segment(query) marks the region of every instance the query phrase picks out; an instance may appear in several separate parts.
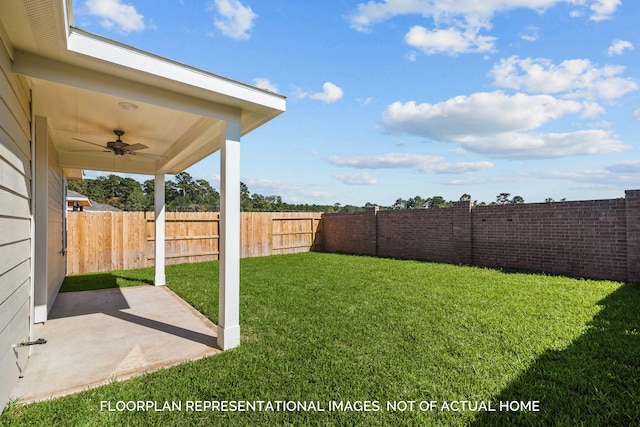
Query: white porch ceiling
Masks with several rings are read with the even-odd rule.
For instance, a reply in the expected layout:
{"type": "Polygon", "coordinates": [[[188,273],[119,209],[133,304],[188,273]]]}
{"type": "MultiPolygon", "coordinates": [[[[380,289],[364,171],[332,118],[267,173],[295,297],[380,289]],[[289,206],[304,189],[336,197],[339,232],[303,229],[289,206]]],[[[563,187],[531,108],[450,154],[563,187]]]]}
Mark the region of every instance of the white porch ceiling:
{"type": "Polygon", "coordinates": [[[113,96],[36,79],[33,84],[35,114],[47,117],[51,137],[57,150],[60,167],[149,174],[162,173],[178,173],[219,149],[221,140],[225,137],[224,122],[211,118],[141,102],[135,99],[113,96]],[[80,140],[88,141],[103,146],[109,141],[113,141],[118,137],[113,133],[116,129],[125,131],[122,140],[129,144],[144,144],[149,148],[138,151],[141,155],[117,155],[80,140]],[[128,110],[121,107],[121,102],[138,106],[136,110],[128,110]],[[144,155],[163,156],[165,160],[144,155]]]}
{"type": "Polygon", "coordinates": [[[162,58],[70,27],[71,19],[69,0],[3,0],[0,4],[0,35],[12,56],[14,72],[24,77],[33,94],[33,114],[47,117],[51,138],[57,151],[60,166],[66,169],[86,169],[148,174],[178,173],[218,150],[229,133],[239,137],[260,126],[285,111],[285,97],[162,58]],[[143,144],[149,147],[137,152],[155,156],[118,156],[77,139],[103,145],[116,139],[115,129],[124,130],[123,141],[129,144],[143,144]],[[122,103],[134,104],[138,109],[130,110],[122,108],[122,103]]]}

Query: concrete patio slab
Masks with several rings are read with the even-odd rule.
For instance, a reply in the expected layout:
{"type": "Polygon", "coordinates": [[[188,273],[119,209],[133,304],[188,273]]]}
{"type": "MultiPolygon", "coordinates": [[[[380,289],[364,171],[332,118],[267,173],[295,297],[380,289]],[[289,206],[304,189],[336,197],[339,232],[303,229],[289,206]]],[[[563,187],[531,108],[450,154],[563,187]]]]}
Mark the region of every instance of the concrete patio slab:
{"type": "Polygon", "coordinates": [[[33,352],[11,397],[25,403],[75,393],[116,380],[121,380],[190,360],[195,360],[221,351],[217,346],[216,325],[197,311],[166,287],[139,286],[135,287],[64,293],[58,294],[47,323],[35,325],[34,339],[42,338],[48,340],[46,344],[32,346],[33,352]]]}

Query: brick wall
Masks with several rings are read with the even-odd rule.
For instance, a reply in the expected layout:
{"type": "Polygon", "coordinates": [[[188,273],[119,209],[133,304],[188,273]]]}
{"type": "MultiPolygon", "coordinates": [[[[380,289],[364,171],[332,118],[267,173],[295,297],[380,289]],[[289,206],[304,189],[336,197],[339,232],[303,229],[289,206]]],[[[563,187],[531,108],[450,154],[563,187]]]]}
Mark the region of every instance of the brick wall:
{"type": "Polygon", "coordinates": [[[376,226],[378,207],[369,207],[363,212],[336,214],[322,214],[322,223],[323,247],[325,251],[376,256],[377,254],[376,241],[376,226]],[[326,221],[325,218],[331,218],[326,221]]]}
{"type": "Polygon", "coordinates": [[[625,199],[613,200],[511,205],[507,206],[479,206],[474,208],[472,218],[473,250],[473,262],[479,265],[495,267],[506,267],[589,277],[627,280],[625,199]]]}
{"type": "Polygon", "coordinates": [[[324,247],[326,251],[362,254],[386,257],[510,268],[615,280],[640,281],[640,190],[629,190],[624,199],[509,205],[474,206],[467,202],[456,202],[452,208],[379,211],[371,209],[364,213],[323,215],[324,247]]]}
{"type": "Polygon", "coordinates": [[[431,260],[440,262],[471,263],[470,202],[458,202],[453,208],[439,209],[392,210],[378,212],[377,240],[378,244],[378,256],[409,259],[431,260]]]}

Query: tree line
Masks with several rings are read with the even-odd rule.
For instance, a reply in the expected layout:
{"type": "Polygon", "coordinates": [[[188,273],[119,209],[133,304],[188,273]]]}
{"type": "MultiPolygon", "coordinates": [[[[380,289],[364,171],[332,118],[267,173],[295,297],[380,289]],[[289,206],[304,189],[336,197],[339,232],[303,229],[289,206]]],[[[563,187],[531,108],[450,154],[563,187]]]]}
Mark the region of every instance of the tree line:
{"type": "MultiPolygon", "coordinates": [[[[96,202],[110,205],[125,211],[154,211],[154,179],[149,179],[142,183],[132,178],[125,178],[112,174],[94,179],[72,180],[68,182],[68,188],[84,195],[96,202]]],[[[247,212],[267,211],[272,212],[359,212],[370,206],[378,206],[382,209],[412,209],[439,208],[452,206],[454,202],[439,196],[426,197],[417,196],[407,199],[399,198],[390,206],[382,206],[368,202],[363,206],[335,204],[331,205],[313,204],[295,204],[284,202],[280,195],[265,195],[250,192],[248,186],[241,182],[240,187],[240,198],[241,210],[247,212]]],[[[190,212],[220,211],[220,194],[207,180],[195,179],[187,172],[176,174],[173,180],[165,180],[165,204],[167,211],[190,212]]],[[[511,197],[510,193],[501,193],[490,204],[515,204],[524,203],[524,199],[520,196],[511,197]]],[[[470,194],[463,194],[459,201],[471,201],[470,194]]],[[[480,205],[488,204],[475,200],[473,204],[480,205]]],[[[547,202],[554,201],[547,198],[547,202]]]]}
{"type": "MultiPolygon", "coordinates": [[[[424,199],[420,196],[416,196],[405,200],[402,198],[397,199],[391,207],[391,209],[411,209],[438,208],[449,207],[453,205],[454,201],[449,200],[449,201],[440,196],[435,196],[424,199]]],[[[496,200],[489,203],[483,202],[473,201],[475,205],[496,205],[519,204],[524,203],[524,198],[518,195],[511,197],[511,193],[501,193],[497,195],[496,200]]],[[[459,201],[471,201],[471,195],[464,193],[459,199],[459,201]]],[[[552,199],[547,199],[548,202],[553,201],[552,199]]]]}
{"type": "MultiPolygon", "coordinates": [[[[107,204],[125,211],[154,211],[154,200],[155,182],[152,178],[141,183],[133,178],[112,175],[100,176],[96,179],[70,180],[68,184],[68,189],[79,193],[98,203],[107,204]]],[[[217,212],[220,208],[220,193],[212,187],[208,181],[201,179],[194,179],[188,172],[182,172],[174,176],[174,180],[165,180],[165,207],[166,211],[187,212],[203,212],[208,211],[217,212]]],[[[274,212],[345,212],[362,210],[365,208],[352,205],[346,205],[294,204],[283,201],[279,195],[264,195],[257,193],[251,193],[247,185],[241,182],[240,187],[240,198],[241,210],[247,212],[269,211],[274,212]]]]}

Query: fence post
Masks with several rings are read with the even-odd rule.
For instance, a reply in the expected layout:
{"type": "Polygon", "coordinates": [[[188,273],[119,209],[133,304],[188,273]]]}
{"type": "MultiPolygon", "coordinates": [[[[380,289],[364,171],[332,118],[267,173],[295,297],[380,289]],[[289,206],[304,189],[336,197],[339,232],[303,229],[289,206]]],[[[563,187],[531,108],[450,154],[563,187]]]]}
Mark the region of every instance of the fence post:
{"type": "Polygon", "coordinates": [[[640,282],[640,190],[625,190],[626,216],[627,248],[627,281],[632,282],[640,282]]]}

